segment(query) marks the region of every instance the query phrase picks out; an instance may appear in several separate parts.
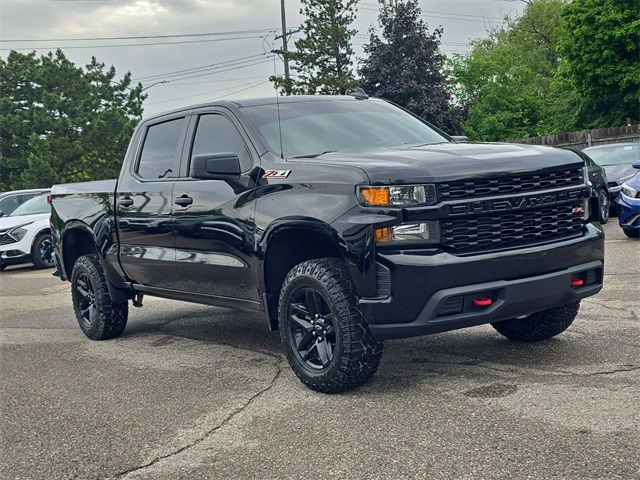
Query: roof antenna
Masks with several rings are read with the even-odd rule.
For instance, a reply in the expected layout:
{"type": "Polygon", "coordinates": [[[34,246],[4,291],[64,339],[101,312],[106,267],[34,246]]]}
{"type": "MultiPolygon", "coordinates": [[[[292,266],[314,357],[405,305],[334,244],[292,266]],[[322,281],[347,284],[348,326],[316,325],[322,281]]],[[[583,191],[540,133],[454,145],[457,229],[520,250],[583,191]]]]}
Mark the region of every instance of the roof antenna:
{"type": "Polygon", "coordinates": [[[356,87],[354,88],[348,92],[348,95],[352,96],[358,100],[365,100],[369,98],[369,97],[361,87],[356,87]]]}

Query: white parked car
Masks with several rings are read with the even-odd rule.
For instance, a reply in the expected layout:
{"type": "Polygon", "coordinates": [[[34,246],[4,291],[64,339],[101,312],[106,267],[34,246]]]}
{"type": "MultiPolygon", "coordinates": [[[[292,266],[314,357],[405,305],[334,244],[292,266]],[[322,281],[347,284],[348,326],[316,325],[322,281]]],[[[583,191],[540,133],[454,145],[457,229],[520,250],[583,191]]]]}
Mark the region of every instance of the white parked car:
{"type": "Polygon", "coordinates": [[[52,254],[52,245],[49,222],[51,209],[45,194],[33,198],[20,205],[7,216],[0,217],[0,270],[4,270],[6,266],[20,263],[33,262],[35,268],[52,268],[54,264],[52,254]]]}
{"type": "Polygon", "coordinates": [[[10,214],[17,207],[28,200],[38,195],[51,192],[49,188],[41,188],[39,189],[17,190],[5,192],[0,192],[0,217],[10,214]]]}

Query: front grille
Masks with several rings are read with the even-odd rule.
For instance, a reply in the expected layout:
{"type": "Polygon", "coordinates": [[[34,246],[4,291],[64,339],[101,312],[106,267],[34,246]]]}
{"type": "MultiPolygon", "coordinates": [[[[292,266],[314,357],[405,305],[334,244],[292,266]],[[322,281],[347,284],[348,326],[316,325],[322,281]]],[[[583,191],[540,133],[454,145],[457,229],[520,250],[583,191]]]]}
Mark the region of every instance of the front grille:
{"type": "Polygon", "coordinates": [[[463,312],[464,304],[464,295],[459,295],[457,296],[449,297],[442,305],[439,311],[437,316],[443,316],[455,314],[463,312]]]}
{"type": "Polygon", "coordinates": [[[562,204],[540,208],[491,214],[468,218],[452,219],[444,219],[440,221],[441,237],[442,246],[458,253],[467,253],[476,251],[505,248],[534,242],[559,239],[578,232],[582,226],[583,222],[582,205],[562,204]]]}
{"type": "Polygon", "coordinates": [[[7,245],[14,243],[16,243],[16,240],[9,235],[7,234],[0,234],[0,246],[7,245]]]}
{"type": "Polygon", "coordinates": [[[439,201],[461,200],[503,195],[518,194],[579,185],[584,183],[582,167],[574,169],[534,174],[527,174],[507,177],[479,180],[458,181],[438,184],[438,197],[439,201]]]}

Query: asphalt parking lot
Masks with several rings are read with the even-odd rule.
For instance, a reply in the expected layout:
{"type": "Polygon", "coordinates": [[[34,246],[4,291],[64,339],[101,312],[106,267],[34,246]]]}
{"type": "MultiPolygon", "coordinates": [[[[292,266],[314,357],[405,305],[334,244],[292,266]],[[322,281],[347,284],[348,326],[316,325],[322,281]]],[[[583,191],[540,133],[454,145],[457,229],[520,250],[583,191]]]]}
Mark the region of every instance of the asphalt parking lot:
{"type": "Polygon", "coordinates": [[[151,298],[145,299],[145,308],[132,310],[125,335],[112,341],[92,342],[77,328],[71,307],[69,284],[29,266],[13,266],[0,274],[0,376],[1,422],[0,477],[6,479],[152,479],[329,478],[347,479],[408,478],[449,479],[640,479],[640,241],[625,238],[613,219],[607,226],[605,287],[599,295],[583,301],[579,317],[566,333],[539,344],[520,344],[506,340],[488,326],[430,336],[386,342],[382,366],[371,384],[339,396],[310,392],[294,376],[282,354],[278,336],[269,332],[261,315],[151,298]]]}

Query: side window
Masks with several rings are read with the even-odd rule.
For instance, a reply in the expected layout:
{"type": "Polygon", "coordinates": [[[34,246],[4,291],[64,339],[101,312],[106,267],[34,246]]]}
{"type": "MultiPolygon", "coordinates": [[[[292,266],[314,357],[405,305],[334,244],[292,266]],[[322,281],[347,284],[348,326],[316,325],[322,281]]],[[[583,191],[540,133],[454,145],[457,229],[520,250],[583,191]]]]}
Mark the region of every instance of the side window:
{"type": "Polygon", "coordinates": [[[0,200],[0,210],[7,214],[14,210],[19,204],[18,198],[15,194],[4,198],[0,200]]]}
{"type": "Polygon", "coordinates": [[[158,124],[150,126],[147,130],[136,172],[142,179],[153,179],[174,178],[178,176],[179,172],[180,152],[181,154],[183,136],[186,125],[186,118],[183,117],[158,124]]]}
{"type": "Polygon", "coordinates": [[[202,154],[231,152],[237,154],[239,159],[242,171],[246,171],[250,169],[252,165],[251,156],[242,137],[233,123],[226,116],[215,114],[209,114],[200,116],[197,127],[193,146],[191,156],[202,154]]]}

